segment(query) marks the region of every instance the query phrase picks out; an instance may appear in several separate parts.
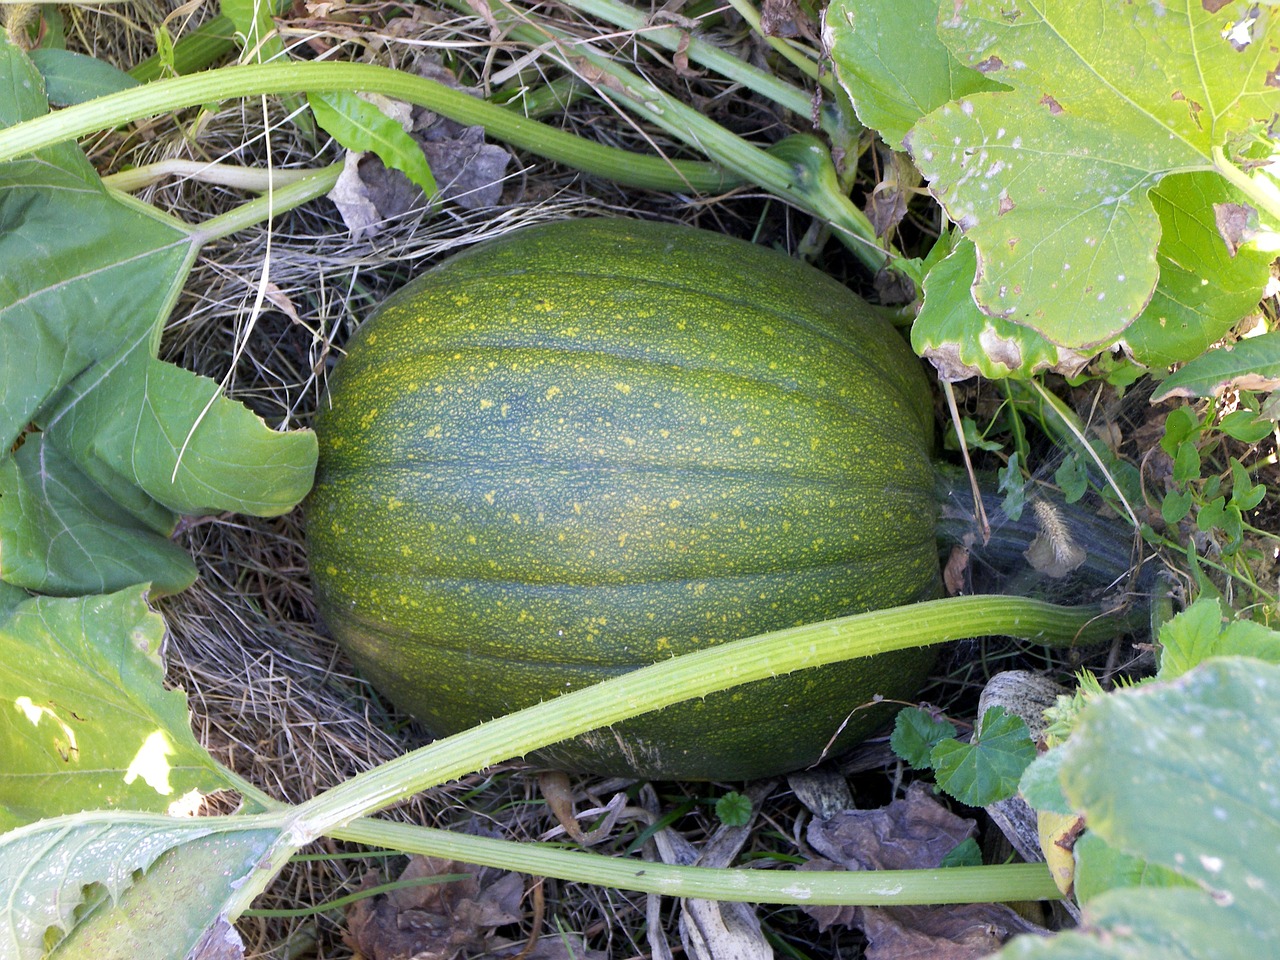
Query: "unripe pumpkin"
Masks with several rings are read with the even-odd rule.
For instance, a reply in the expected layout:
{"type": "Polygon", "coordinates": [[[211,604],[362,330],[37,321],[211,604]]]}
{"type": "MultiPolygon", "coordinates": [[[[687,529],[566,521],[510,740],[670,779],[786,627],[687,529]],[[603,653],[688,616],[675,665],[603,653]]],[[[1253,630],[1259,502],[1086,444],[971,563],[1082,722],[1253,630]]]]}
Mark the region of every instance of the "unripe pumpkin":
{"type": "MultiPolygon", "coordinates": [[[[926,598],[939,592],[929,387],[915,358],[895,330],[849,290],[815,269],[750,243],[690,228],[618,219],[584,219],[524,229],[446,260],[392,295],[356,333],[335,370],[317,424],[321,460],[306,514],[310,556],[318,607],[331,632],[376,688],[440,736],[667,657],[758,633],[926,598]]],[[[540,761],[574,770],[659,778],[748,779],[796,769],[862,738],[887,718],[881,710],[856,710],[875,697],[911,698],[932,664],[927,651],[903,651],[774,678],[668,708],[543,750],[540,761]]]]}

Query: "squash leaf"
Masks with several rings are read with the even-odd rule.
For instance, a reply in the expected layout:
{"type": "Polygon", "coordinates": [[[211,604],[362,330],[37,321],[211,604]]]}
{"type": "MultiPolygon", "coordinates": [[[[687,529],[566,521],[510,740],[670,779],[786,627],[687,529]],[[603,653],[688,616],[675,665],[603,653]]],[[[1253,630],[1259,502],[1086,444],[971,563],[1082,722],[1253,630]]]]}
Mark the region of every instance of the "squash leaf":
{"type": "Polygon", "coordinates": [[[172,805],[233,784],[214,759],[197,743],[190,726],[186,695],[164,687],[160,647],[165,636],[162,618],[147,607],[143,588],[137,587],[111,595],[69,599],[44,597],[25,600],[0,623],[0,750],[0,829],[97,806],[163,812],[172,805]]]}
{"type": "Polygon", "coordinates": [[[102,59],[62,49],[42,48],[31,51],[30,58],[42,75],[49,100],[53,105],[66,106],[82,102],[139,85],[138,81],[128,74],[102,59]]]}
{"type": "Polygon", "coordinates": [[[1219,235],[1214,216],[1215,206],[1238,198],[1233,188],[1215,173],[1199,172],[1167,176],[1150,192],[1150,199],[1160,219],[1160,241],[1158,249],[1159,281],[1152,298],[1144,310],[1124,332],[1122,343],[1138,362],[1147,367],[1161,368],[1198,357],[1227,333],[1244,317],[1256,309],[1269,276],[1273,254],[1249,244],[1232,253],[1219,235]]]}
{"type": "MultiPolygon", "coordinates": [[[[179,515],[237,511],[273,516],[291,509],[309,490],[316,454],[315,438],[307,431],[276,432],[245,407],[222,396],[216,383],[157,360],[158,337],[201,243],[199,231],[105,188],[77,146],[64,144],[0,166],[0,261],[7,266],[0,280],[0,543],[0,580],[38,592],[72,595],[107,592],[148,579],[159,593],[183,589],[195,577],[191,562],[167,541],[179,515]]],[[[0,45],[0,84],[15,95],[0,103],[0,126],[48,112],[38,74],[22,52],[5,42],[0,45]]]]}
{"type": "Polygon", "coordinates": [[[940,10],[937,0],[833,0],[824,15],[824,34],[839,83],[849,95],[859,119],[897,150],[903,149],[903,137],[919,119],[947,102],[977,92],[1004,89],[1002,85],[959,63],[938,38],[934,27],[940,10]]]}
{"type": "Polygon", "coordinates": [[[168,960],[189,955],[204,933],[226,909],[226,905],[280,839],[283,813],[250,817],[182,819],[153,814],[94,811],[40,822],[0,834],[0,955],[17,960],[93,957],[97,960],[168,960]]]}
{"type": "Polygon", "coordinates": [[[1250,958],[1280,955],[1280,930],[1273,921],[1280,907],[1280,804],[1274,786],[1280,776],[1280,753],[1275,746],[1275,731],[1280,728],[1280,665],[1235,656],[1210,658],[1173,681],[1147,683],[1088,701],[1062,751],[1059,781],[1073,808],[1084,813],[1089,828],[1117,852],[1173,872],[1194,883],[1197,889],[1153,887],[1111,889],[1085,902],[1083,931],[1038,941],[1016,941],[996,956],[1004,960],[1065,960],[1069,958],[1250,958]]]}
{"type": "Polygon", "coordinates": [[[930,270],[923,282],[924,297],[920,311],[911,329],[911,343],[916,353],[932,363],[943,380],[953,382],[979,375],[991,379],[1027,377],[1046,368],[1069,374],[1078,373],[1088,358],[1052,344],[1033,329],[982,312],[973,299],[970,289],[977,266],[976,250],[969,239],[959,238],[950,254],[930,270]]]}
{"type": "Polygon", "coordinates": [[[959,0],[947,1],[939,25],[940,38],[961,64],[977,68],[1013,89],[969,94],[938,108],[915,126],[905,140],[934,194],[977,247],[979,267],[973,295],[983,311],[1033,328],[1055,343],[1072,349],[1112,343],[1148,305],[1156,286],[1161,223],[1148,193],[1167,174],[1214,169],[1213,150],[1233,142],[1280,111],[1280,89],[1270,82],[1280,35],[1274,7],[1243,2],[1134,4],[1113,0],[959,0]]]}

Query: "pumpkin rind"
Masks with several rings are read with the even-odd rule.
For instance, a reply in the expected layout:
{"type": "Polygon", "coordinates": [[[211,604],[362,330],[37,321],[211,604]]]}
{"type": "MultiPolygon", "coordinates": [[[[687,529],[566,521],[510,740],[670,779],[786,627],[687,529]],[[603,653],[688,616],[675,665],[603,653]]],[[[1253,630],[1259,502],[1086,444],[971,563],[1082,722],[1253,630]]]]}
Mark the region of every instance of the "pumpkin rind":
{"type": "MultiPolygon", "coordinates": [[[[449,259],[394,294],[358,331],[334,373],[319,421],[320,463],[306,517],[316,599],[326,625],[377,689],[440,736],[667,656],[774,629],[921,599],[938,591],[929,391],[918,363],[896,332],[847,289],[819,272],[763,248],[701,230],[600,218],[531,227],[449,259]]],[[[853,710],[874,697],[911,697],[932,662],[929,653],[908,650],[772,679],[673,707],[541,752],[543,762],[600,773],[729,780],[770,775],[814,762],[853,710]]],[[[858,711],[832,748],[855,742],[886,718],[879,711],[858,711]]]]}

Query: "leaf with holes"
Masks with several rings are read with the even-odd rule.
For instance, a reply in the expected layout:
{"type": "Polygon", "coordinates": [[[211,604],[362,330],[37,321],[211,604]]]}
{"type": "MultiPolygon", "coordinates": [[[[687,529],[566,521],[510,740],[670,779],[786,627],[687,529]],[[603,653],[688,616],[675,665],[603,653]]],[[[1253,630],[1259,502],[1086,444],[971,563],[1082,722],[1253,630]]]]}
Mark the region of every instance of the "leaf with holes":
{"type": "Polygon", "coordinates": [[[8,706],[0,716],[0,829],[98,806],[161,812],[232,783],[211,756],[197,743],[191,730],[186,697],[180,690],[166,690],[159,650],[164,638],[164,621],[148,608],[141,587],[111,595],[69,599],[44,597],[25,600],[0,622],[0,701],[8,706]]]}
{"type": "Polygon", "coordinates": [[[1273,82],[1280,31],[1274,6],[1250,7],[1246,2],[1136,4],[1113,0],[946,0],[939,24],[940,38],[961,64],[983,64],[988,76],[1013,89],[967,95],[934,111],[913,128],[906,141],[931,190],[978,248],[974,299],[987,313],[1031,327],[1056,344],[1075,349],[1096,347],[1115,341],[1147,306],[1156,288],[1161,221],[1147,193],[1170,173],[1215,170],[1215,151],[1280,112],[1280,90],[1273,82]]]}

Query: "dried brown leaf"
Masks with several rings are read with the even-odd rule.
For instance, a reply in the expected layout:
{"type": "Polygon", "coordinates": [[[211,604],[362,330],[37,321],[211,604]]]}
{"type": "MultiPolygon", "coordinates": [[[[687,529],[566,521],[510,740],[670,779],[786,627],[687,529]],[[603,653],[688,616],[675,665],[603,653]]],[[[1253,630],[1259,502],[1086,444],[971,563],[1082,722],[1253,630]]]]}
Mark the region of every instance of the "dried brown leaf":
{"type": "MultiPolygon", "coordinates": [[[[524,883],[519,874],[492,871],[446,859],[414,856],[398,879],[412,880],[466,873],[466,879],[404,887],[357,901],[347,910],[347,930],[342,937],[349,947],[367,960],[448,960],[489,945],[495,928],[519,922],[524,883]]],[[[362,889],[373,887],[382,881],[376,870],[363,878],[362,889]]]]}
{"type": "Polygon", "coordinates": [[[931,797],[929,787],[919,781],[909,786],[906,796],[876,810],[847,810],[825,821],[813,821],[808,830],[808,841],[817,852],[848,869],[921,869],[936,868],[947,854],[975,832],[974,822],[954,815],[931,797]]]}
{"type": "MultiPolygon", "coordinates": [[[[804,866],[808,870],[921,869],[936,869],[949,852],[974,833],[974,822],[956,816],[936,801],[927,786],[917,781],[908,788],[906,796],[876,810],[846,810],[825,821],[813,821],[808,830],[809,845],[831,860],[816,860],[804,866]]],[[[1003,904],[973,904],[932,907],[820,907],[804,908],[824,930],[834,925],[859,926],[868,936],[867,960],[971,960],[988,955],[1014,934],[1040,931],[1003,904]]]]}
{"type": "Polygon", "coordinates": [[[802,37],[812,42],[816,42],[816,33],[812,21],[794,0],[764,0],[761,12],[761,31],[767,37],[792,38],[802,37]]]}

